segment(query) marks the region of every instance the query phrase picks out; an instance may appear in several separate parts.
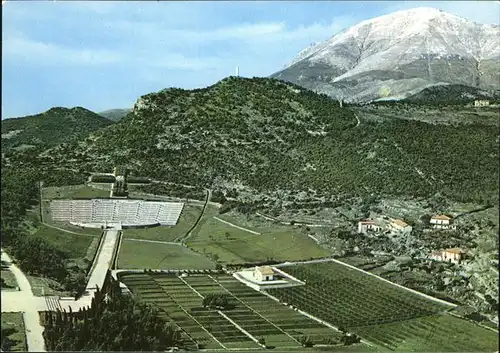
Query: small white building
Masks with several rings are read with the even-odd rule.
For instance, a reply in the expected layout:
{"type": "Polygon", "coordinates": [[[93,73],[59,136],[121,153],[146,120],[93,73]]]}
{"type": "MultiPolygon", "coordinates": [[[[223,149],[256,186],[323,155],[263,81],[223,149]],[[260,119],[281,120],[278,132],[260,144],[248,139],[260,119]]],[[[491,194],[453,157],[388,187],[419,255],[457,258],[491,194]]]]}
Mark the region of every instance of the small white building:
{"type": "Polygon", "coordinates": [[[453,223],[453,218],[446,215],[436,215],[431,217],[430,222],[430,223],[434,229],[456,229],[456,227],[453,223]]]}
{"type": "Polygon", "coordinates": [[[489,100],[475,100],[474,102],[474,106],[476,107],[480,107],[489,106],[490,104],[489,100]]]}
{"type": "Polygon", "coordinates": [[[370,231],[375,232],[373,231],[378,231],[382,228],[381,227],[375,220],[362,220],[358,222],[358,233],[362,233],[365,234],[370,231]]]}
{"type": "Polygon", "coordinates": [[[460,248],[449,248],[451,249],[446,249],[441,251],[437,251],[432,253],[430,258],[434,260],[439,261],[452,262],[457,264],[461,262],[464,258],[466,254],[466,251],[460,248]]]}
{"type": "Polygon", "coordinates": [[[257,282],[271,281],[274,280],[275,274],[274,270],[269,266],[265,266],[261,267],[256,267],[254,271],[254,277],[257,282]]]}
{"type": "Polygon", "coordinates": [[[409,225],[404,221],[400,219],[392,219],[390,220],[390,224],[389,226],[392,231],[401,232],[408,232],[408,233],[412,231],[412,227],[409,225]]]}

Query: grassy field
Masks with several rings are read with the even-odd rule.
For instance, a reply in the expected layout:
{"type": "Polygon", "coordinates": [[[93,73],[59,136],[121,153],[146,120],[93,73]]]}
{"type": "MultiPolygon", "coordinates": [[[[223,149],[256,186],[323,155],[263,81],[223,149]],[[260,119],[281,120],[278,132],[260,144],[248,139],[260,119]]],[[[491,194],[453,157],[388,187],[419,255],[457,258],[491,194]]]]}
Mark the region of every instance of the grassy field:
{"type": "Polygon", "coordinates": [[[2,269],[1,272],[1,277],[5,284],[5,287],[0,288],[3,290],[15,290],[18,285],[16,279],[14,275],[10,270],[6,269],[2,269]]]}
{"type": "Polygon", "coordinates": [[[358,271],[334,262],[321,263],[281,267],[284,271],[306,282],[305,286],[269,290],[269,293],[283,301],[291,304],[338,327],[342,327],[361,336],[367,340],[390,350],[408,351],[493,351],[498,345],[498,338],[496,334],[464,320],[453,317],[446,313],[447,307],[358,271]]]}
{"type": "Polygon", "coordinates": [[[42,189],[42,200],[57,199],[62,199],[85,198],[108,198],[110,195],[110,189],[105,190],[91,187],[84,185],[75,185],[77,186],[54,187],[48,187],[42,189]]]}
{"type": "Polygon", "coordinates": [[[60,249],[66,253],[71,258],[84,258],[86,255],[89,247],[95,237],[83,235],[78,235],[51,228],[44,225],[41,225],[35,235],[39,236],[60,249]]]}
{"type": "Polygon", "coordinates": [[[5,351],[27,351],[26,339],[24,325],[22,313],[1,313],[1,322],[2,330],[6,329],[10,329],[11,333],[6,337],[2,337],[2,349],[5,351]],[[10,348],[3,346],[6,344],[6,340],[12,341],[10,347],[10,348]]]}
{"type": "Polygon", "coordinates": [[[211,269],[215,268],[215,264],[202,255],[198,254],[187,248],[181,245],[155,243],[141,242],[123,239],[118,256],[118,267],[121,269],[211,269]]]}
{"type": "Polygon", "coordinates": [[[337,343],[341,334],[286,307],[242,284],[231,276],[205,276],[195,275],[182,278],[161,274],[130,274],[122,276],[122,280],[134,294],[138,295],[144,300],[155,304],[160,308],[196,342],[202,344],[204,348],[253,349],[258,348],[257,344],[242,332],[236,325],[241,327],[256,339],[264,338],[266,345],[270,347],[292,349],[301,349],[298,340],[301,336],[310,336],[316,344],[337,343]],[[223,311],[224,315],[214,310],[203,308],[201,304],[203,295],[214,292],[228,294],[230,302],[234,304],[234,308],[223,311]]]}
{"type": "MultiPolygon", "coordinates": [[[[200,252],[210,254],[216,254],[220,262],[224,264],[264,261],[270,259],[280,261],[291,260],[289,261],[314,258],[327,257],[330,253],[316,244],[312,239],[297,231],[293,230],[285,230],[281,228],[271,229],[266,229],[267,232],[257,235],[231,226],[211,217],[204,216],[188,240],[186,244],[200,252]]],[[[253,228],[258,232],[263,230],[253,228]]]]}
{"type": "Polygon", "coordinates": [[[195,223],[202,211],[202,206],[189,205],[185,205],[176,226],[170,227],[162,226],[143,229],[128,229],[124,231],[124,238],[130,238],[150,240],[161,241],[174,241],[178,238],[184,236],[187,232],[195,223]]]}

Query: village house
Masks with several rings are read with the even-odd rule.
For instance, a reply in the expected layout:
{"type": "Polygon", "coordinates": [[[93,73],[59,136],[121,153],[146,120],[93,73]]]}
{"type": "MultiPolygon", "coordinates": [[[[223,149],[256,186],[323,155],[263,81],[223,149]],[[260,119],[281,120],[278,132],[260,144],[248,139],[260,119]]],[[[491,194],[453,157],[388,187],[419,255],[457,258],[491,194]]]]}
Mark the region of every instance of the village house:
{"type": "Polygon", "coordinates": [[[491,103],[487,100],[475,100],[474,102],[474,106],[476,107],[480,107],[489,106],[490,104],[491,103]]]}
{"type": "Polygon", "coordinates": [[[412,227],[409,225],[404,221],[400,219],[391,219],[389,224],[389,228],[393,231],[400,232],[408,232],[408,233],[412,231],[412,227]]]}
{"type": "Polygon", "coordinates": [[[456,227],[453,223],[453,218],[446,215],[436,215],[431,217],[430,222],[430,223],[434,229],[456,229],[456,227]]]}
{"type": "Polygon", "coordinates": [[[370,232],[378,231],[381,229],[380,225],[374,220],[362,220],[358,222],[358,233],[366,234],[367,232],[372,231],[370,232]]]}
{"type": "Polygon", "coordinates": [[[254,278],[255,278],[257,282],[270,281],[274,280],[275,274],[273,269],[269,266],[264,266],[262,267],[256,267],[254,271],[254,278]]]}
{"type": "Polygon", "coordinates": [[[440,251],[433,252],[430,257],[432,259],[438,261],[443,261],[450,262],[458,264],[459,263],[465,258],[466,252],[465,250],[458,248],[449,248],[451,249],[447,249],[440,251]]]}

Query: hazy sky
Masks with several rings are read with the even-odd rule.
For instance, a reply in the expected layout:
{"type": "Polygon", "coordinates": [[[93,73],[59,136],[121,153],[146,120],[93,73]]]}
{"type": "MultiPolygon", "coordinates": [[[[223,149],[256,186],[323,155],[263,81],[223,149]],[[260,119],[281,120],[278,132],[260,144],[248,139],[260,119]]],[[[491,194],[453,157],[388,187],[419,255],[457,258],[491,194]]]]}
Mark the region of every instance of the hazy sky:
{"type": "Polygon", "coordinates": [[[328,2],[300,1],[248,2],[182,2],[24,1],[8,0],[3,6],[2,21],[2,118],[40,113],[54,106],[81,106],[97,112],[108,109],[131,107],[139,96],[168,87],[194,88],[206,86],[235,73],[235,67],[239,64],[241,76],[267,76],[279,70],[301,50],[313,42],[325,40],[341,30],[364,20],[402,9],[424,6],[436,7],[480,23],[500,23],[500,2],[494,1],[460,2],[418,1],[398,2],[328,2]]]}

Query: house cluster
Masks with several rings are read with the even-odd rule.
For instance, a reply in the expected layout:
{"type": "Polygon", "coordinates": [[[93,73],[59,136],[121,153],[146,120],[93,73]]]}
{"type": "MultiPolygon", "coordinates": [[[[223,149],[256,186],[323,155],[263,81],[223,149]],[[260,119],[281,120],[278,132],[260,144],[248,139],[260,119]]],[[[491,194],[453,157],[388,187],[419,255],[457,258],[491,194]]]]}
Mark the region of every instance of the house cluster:
{"type": "Polygon", "coordinates": [[[446,215],[435,215],[437,216],[432,216],[430,220],[431,227],[435,229],[456,229],[456,225],[454,224],[453,223],[453,218],[446,215]]]}
{"type": "MultiPolygon", "coordinates": [[[[413,228],[404,221],[400,219],[396,219],[385,217],[380,218],[362,220],[358,222],[358,233],[367,234],[371,232],[375,233],[375,232],[406,233],[410,233],[413,228]]],[[[452,248],[433,252],[430,256],[431,259],[438,261],[443,261],[457,263],[461,263],[464,259],[466,254],[465,250],[458,248],[452,248]]],[[[432,229],[445,230],[452,230],[456,229],[453,218],[447,215],[441,214],[432,216],[429,222],[429,224],[432,229]]]]}
{"type": "Polygon", "coordinates": [[[437,261],[452,262],[457,264],[461,263],[464,259],[466,254],[466,251],[460,248],[449,248],[451,249],[447,249],[439,251],[433,252],[430,257],[430,258],[437,261]]]}
{"type": "Polygon", "coordinates": [[[392,233],[401,232],[406,232],[408,233],[412,231],[412,227],[402,220],[400,219],[395,219],[384,217],[385,218],[372,220],[373,219],[366,220],[362,220],[358,222],[358,233],[366,234],[370,232],[377,232],[381,231],[385,232],[388,231],[392,233]]]}
{"type": "MultiPolygon", "coordinates": [[[[370,232],[388,231],[393,232],[412,232],[412,227],[404,221],[399,219],[390,218],[386,217],[375,219],[368,219],[362,220],[358,222],[358,233],[366,234],[370,232]]],[[[432,216],[430,220],[430,224],[431,228],[436,229],[449,229],[453,230],[456,229],[456,226],[453,222],[453,218],[449,216],[441,214],[442,215],[438,215],[432,216]]]]}

